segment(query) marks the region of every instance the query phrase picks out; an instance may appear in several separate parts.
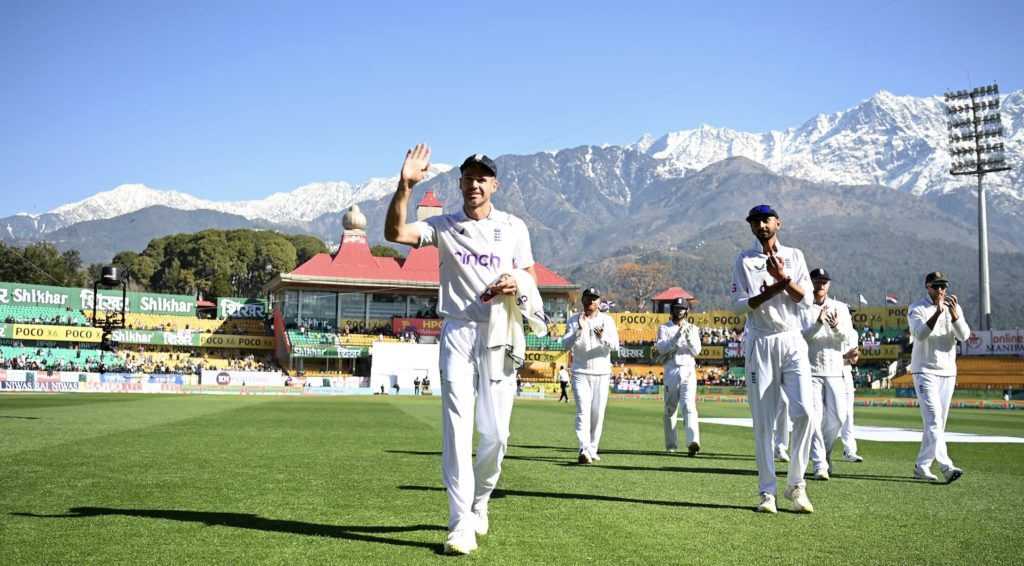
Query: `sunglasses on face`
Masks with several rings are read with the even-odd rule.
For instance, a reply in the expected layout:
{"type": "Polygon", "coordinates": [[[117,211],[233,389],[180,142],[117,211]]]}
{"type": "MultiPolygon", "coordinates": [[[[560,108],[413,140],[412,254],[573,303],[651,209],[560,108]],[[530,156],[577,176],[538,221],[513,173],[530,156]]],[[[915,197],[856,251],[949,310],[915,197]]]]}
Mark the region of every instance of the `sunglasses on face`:
{"type": "Polygon", "coordinates": [[[930,287],[935,290],[943,290],[947,289],[947,284],[943,283],[938,283],[934,284],[931,284],[930,287]]]}

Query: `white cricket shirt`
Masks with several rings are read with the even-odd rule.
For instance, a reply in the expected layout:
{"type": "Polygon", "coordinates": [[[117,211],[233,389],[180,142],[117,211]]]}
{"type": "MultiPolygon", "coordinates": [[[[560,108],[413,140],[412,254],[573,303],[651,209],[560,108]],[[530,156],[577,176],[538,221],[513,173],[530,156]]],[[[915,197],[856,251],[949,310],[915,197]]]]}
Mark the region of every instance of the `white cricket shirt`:
{"type": "Polygon", "coordinates": [[[439,247],[440,263],[440,282],[438,312],[444,317],[484,322],[490,319],[491,306],[480,299],[481,294],[503,274],[508,273],[514,268],[525,269],[534,264],[528,230],[524,222],[510,213],[498,211],[493,205],[487,218],[479,220],[469,219],[461,208],[458,212],[431,217],[414,223],[420,231],[420,246],[433,245],[439,247]]]}
{"type": "Polygon", "coordinates": [[[784,272],[795,283],[804,290],[804,297],[800,303],[794,302],[785,291],[781,292],[762,304],[755,310],[748,305],[750,298],[761,294],[766,287],[777,282],[767,271],[767,255],[762,252],[762,245],[758,242],[755,247],[742,252],[737,256],[732,273],[731,300],[733,310],[738,313],[747,315],[746,320],[745,331],[755,337],[767,336],[783,332],[801,330],[801,310],[807,308],[813,301],[812,287],[803,254],[799,249],[776,244],[776,255],[784,261],[784,272]]]}
{"type": "Polygon", "coordinates": [[[958,320],[954,323],[948,309],[940,315],[933,328],[929,330],[927,322],[937,310],[930,297],[925,298],[910,305],[908,312],[909,327],[913,338],[911,365],[911,373],[927,373],[939,376],[955,376],[957,372],[955,358],[957,340],[964,341],[969,337],[970,331],[963,315],[962,309],[957,304],[958,320]]]}
{"type": "Polygon", "coordinates": [[[588,318],[583,313],[572,316],[568,321],[566,327],[566,332],[561,338],[562,346],[571,350],[573,375],[583,376],[604,375],[611,375],[611,369],[610,352],[619,348],[619,339],[614,321],[611,317],[599,311],[594,318],[588,318]],[[602,328],[601,337],[598,338],[594,328],[602,328]],[[580,329],[582,319],[582,332],[580,329]]]}
{"type": "Polygon", "coordinates": [[[669,356],[665,363],[672,363],[680,367],[695,368],[695,357],[701,353],[702,349],[698,327],[684,320],[680,326],[670,320],[658,328],[655,348],[661,356],[669,356]]]}
{"type": "Polygon", "coordinates": [[[813,302],[804,312],[803,335],[808,345],[808,354],[812,375],[827,377],[843,377],[843,354],[857,344],[858,336],[852,324],[852,318],[846,304],[827,297],[821,306],[813,302]],[[828,323],[820,323],[818,319],[824,306],[828,306],[829,310],[837,314],[837,325],[834,330],[828,323]]]}

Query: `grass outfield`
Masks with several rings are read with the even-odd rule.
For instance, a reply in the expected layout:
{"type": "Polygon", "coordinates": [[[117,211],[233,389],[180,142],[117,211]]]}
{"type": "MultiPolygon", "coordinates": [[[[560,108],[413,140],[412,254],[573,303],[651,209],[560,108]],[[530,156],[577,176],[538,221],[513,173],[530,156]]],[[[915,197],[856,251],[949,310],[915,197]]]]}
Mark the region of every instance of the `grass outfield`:
{"type": "MultiPolygon", "coordinates": [[[[577,466],[572,405],[526,399],[517,403],[503,475],[490,507],[491,532],[470,557],[453,558],[440,555],[447,524],[447,498],[440,481],[440,402],[434,397],[304,398],[71,394],[0,395],[0,453],[3,484],[0,500],[0,562],[7,564],[60,563],[274,563],[414,564],[452,561],[493,564],[608,563],[978,564],[1021,563],[1024,552],[1024,444],[951,444],[951,455],[966,475],[951,486],[910,480],[918,444],[861,442],[862,465],[837,461],[831,482],[809,481],[808,493],[817,510],[811,515],[795,515],[781,497],[779,515],[758,515],[752,431],[741,427],[702,425],[703,450],[697,458],[663,454],[659,401],[612,401],[608,409],[600,464],[577,466]]],[[[951,431],[1024,436],[1024,412],[953,410],[948,427],[951,431]]],[[[857,423],[920,428],[919,409],[865,408],[857,410],[857,423]]],[[[703,404],[698,409],[707,417],[749,417],[747,406],[703,404]]]]}

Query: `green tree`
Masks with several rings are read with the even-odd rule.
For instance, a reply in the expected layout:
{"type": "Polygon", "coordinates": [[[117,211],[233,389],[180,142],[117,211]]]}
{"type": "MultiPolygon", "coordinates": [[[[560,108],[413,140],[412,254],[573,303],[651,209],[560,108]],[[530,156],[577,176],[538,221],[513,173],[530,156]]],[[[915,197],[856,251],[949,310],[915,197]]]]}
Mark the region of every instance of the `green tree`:
{"type": "Polygon", "coordinates": [[[295,247],[297,260],[296,266],[303,264],[316,255],[323,253],[328,253],[329,251],[325,243],[321,240],[312,236],[288,234],[280,234],[295,247]]]}
{"type": "Polygon", "coordinates": [[[382,245],[376,245],[371,248],[371,255],[375,257],[390,257],[400,259],[404,259],[404,256],[396,249],[390,246],[382,245]]]}
{"type": "Polygon", "coordinates": [[[24,248],[2,245],[0,249],[0,278],[6,281],[42,285],[71,286],[82,286],[86,277],[81,273],[82,267],[80,254],[74,250],[59,252],[54,244],[49,242],[36,242],[28,245],[24,248]]]}

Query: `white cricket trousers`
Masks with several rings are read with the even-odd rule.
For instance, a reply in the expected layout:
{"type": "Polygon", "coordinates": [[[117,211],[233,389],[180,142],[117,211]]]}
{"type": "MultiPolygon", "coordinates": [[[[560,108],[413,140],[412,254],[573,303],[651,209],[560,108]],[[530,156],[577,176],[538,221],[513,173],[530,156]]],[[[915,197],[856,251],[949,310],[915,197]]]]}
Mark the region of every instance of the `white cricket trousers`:
{"type": "Polygon", "coordinates": [[[948,455],[945,437],[945,429],[950,405],[956,382],[956,376],[942,376],[926,373],[914,373],[913,379],[917,393],[924,425],[921,448],[916,463],[921,468],[928,469],[934,460],[939,463],[941,472],[953,467],[953,463],[948,455]]]}
{"type": "Polygon", "coordinates": [[[809,460],[811,433],[810,417],[813,413],[812,388],[806,341],[797,330],[762,337],[750,336],[745,342],[747,387],[752,416],[755,441],[755,454],[759,477],[758,493],[776,494],[778,486],[775,470],[773,447],[774,430],[781,396],[784,391],[788,401],[788,413],[793,425],[787,484],[792,487],[806,485],[803,476],[809,460]]]}
{"type": "Polygon", "coordinates": [[[814,410],[812,427],[811,458],[814,471],[826,470],[831,472],[829,463],[831,453],[844,423],[847,419],[847,393],[845,384],[842,376],[821,376],[813,375],[812,380],[814,410]]]}
{"type": "Polygon", "coordinates": [[[854,432],[854,415],[855,387],[850,366],[844,366],[844,374],[843,378],[845,387],[847,392],[847,413],[846,418],[841,428],[841,437],[844,448],[844,454],[849,455],[853,455],[858,454],[858,447],[854,432]]]}
{"type": "Polygon", "coordinates": [[[488,502],[500,476],[502,460],[507,449],[512,408],[516,391],[514,374],[491,376],[485,360],[487,324],[457,319],[446,319],[443,324],[440,346],[440,364],[443,444],[442,449],[442,478],[448,493],[450,512],[449,531],[474,529],[472,508],[488,502]],[[474,466],[473,461],[474,400],[476,405],[475,418],[479,439],[474,466]]]}
{"type": "Polygon", "coordinates": [[[685,428],[686,447],[693,443],[700,443],[698,416],[696,405],[696,391],[697,385],[695,367],[685,367],[670,363],[665,366],[664,379],[664,409],[663,420],[666,450],[678,450],[678,437],[677,433],[678,411],[681,405],[685,428]]]}
{"type": "Polygon", "coordinates": [[[783,390],[779,400],[779,405],[775,422],[773,437],[773,447],[776,452],[788,451],[790,442],[790,432],[792,428],[788,410],[788,401],[783,390]]]}
{"type": "Polygon", "coordinates": [[[590,375],[582,374],[574,368],[572,381],[573,385],[576,409],[575,429],[578,440],[580,451],[586,451],[592,457],[598,453],[598,447],[602,433],[604,417],[609,392],[610,374],[598,375],[590,375]]]}

